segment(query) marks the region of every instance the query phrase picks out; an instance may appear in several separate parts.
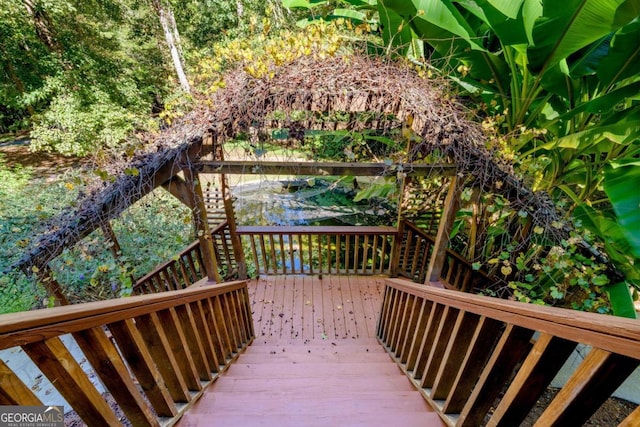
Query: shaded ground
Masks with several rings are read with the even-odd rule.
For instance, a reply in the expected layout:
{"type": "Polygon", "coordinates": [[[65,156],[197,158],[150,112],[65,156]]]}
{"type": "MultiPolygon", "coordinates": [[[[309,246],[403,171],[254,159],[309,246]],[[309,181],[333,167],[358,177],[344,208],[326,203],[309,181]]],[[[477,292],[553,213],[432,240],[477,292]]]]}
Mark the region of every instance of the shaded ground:
{"type": "Polygon", "coordinates": [[[32,168],[34,172],[34,176],[47,179],[51,179],[64,172],[72,168],[75,168],[87,163],[87,159],[63,156],[56,153],[32,152],[29,149],[29,140],[25,138],[4,142],[0,142],[0,154],[3,154],[7,165],[12,168],[19,165],[32,168]]]}
{"type": "MultiPolygon", "coordinates": [[[[607,400],[599,409],[584,425],[586,427],[597,427],[616,426],[620,423],[635,409],[637,405],[618,398],[612,397],[607,400]]],[[[540,416],[545,408],[557,394],[559,390],[550,388],[542,395],[535,406],[521,425],[521,427],[532,427],[540,416]]]]}

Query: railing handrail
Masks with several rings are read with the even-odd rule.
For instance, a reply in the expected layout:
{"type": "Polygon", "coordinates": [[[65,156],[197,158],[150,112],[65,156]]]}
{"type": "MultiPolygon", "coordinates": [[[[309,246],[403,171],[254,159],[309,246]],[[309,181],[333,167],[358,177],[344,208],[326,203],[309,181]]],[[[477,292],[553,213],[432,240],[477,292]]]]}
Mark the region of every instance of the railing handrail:
{"type": "Polygon", "coordinates": [[[435,241],[435,237],[427,233],[413,222],[405,220],[404,222],[403,220],[403,228],[408,228],[410,229],[421,237],[434,243],[435,241]]]}
{"type": "Polygon", "coordinates": [[[389,226],[306,226],[238,226],[236,230],[239,235],[259,234],[268,235],[290,234],[299,235],[317,234],[330,235],[354,235],[377,234],[384,234],[393,235],[397,234],[397,228],[389,226]]]}
{"type": "Polygon", "coordinates": [[[589,345],[612,352],[640,359],[640,320],[617,317],[562,308],[536,305],[478,295],[419,285],[400,279],[386,279],[391,286],[412,295],[426,298],[434,302],[529,329],[547,333],[559,337],[589,345]]]}
{"type": "MultiPolygon", "coordinates": [[[[175,262],[175,258],[180,258],[199,246],[200,244],[199,240],[195,240],[184,249],[182,250],[172,258],[165,262],[157,265],[153,270],[144,276],[136,280],[136,283],[134,284],[134,288],[140,284],[148,280],[155,275],[160,271],[165,269],[175,262]]],[[[211,231],[211,235],[217,233],[226,227],[228,223],[224,221],[211,231]]]]}
{"type": "Polygon", "coordinates": [[[246,285],[246,281],[235,281],[216,285],[192,287],[185,289],[104,301],[90,302],[46,309],[0,315],[0,349],[34,342],[49,338],[92,328],[169,308],[177,305],[184,304],[219,295],[242,288],[246,285]]]}

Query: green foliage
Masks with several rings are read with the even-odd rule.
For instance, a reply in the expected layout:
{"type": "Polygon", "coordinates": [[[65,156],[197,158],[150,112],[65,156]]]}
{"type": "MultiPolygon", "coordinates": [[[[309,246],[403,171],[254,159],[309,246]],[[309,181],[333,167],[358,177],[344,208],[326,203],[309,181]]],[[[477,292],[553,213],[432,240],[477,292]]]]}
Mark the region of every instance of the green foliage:
{"type": "MultiPolygon", "coordinates": [[[[84,301],[122,296],[131,293],[132,277],[139,278],[153,269],[156,265],[169,259],[194,239],[189,211],[174,198],[162,190],[158,190],[136,204],[121,217],[111,222],[123,252],[115,260],[101,232],[95,232],[71,248],[67,249],[51,263],[52,269],[72,299],[84,301]]],[[[42,221],[47,220],[74,203],[82,186],[82,177],[76,174],[66,175],[53,182],[34,177],[31,170],[20,166],[9,168],[0,156],[0,271],[4,271],[16,262],[30,243],[30,238],[38,231],[42,221]]],[[[0,312],[21,311],[44,305],[44,292],[33,277],[29,278],[18,272],[0,275],[0,312]]]]}

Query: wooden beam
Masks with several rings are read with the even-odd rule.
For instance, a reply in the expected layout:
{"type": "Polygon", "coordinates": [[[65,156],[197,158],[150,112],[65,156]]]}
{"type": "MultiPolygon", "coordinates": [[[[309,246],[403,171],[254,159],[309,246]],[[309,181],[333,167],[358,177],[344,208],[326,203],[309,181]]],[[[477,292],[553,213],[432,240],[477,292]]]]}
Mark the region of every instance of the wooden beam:
{"type": "Polygon", "coordinates": [[[217,283],[221,282],[211,234],[208,224],[207,214],[201,185],[196,172],[190,168],[184,169],[185,180],[191,191],[187,192],[185,196],[190,198],[190,202],[194,207],[192,210],[195,224],[195,228],[200,244],[203,257],[204,267],[209,279],[217,283]]]}
{"type": "Polygon", "coordinates": [[[74,214],[77,216],[84,215],[83,220],[78,222],[72,221],[60,229],[43,237],[39,245],[25,255],[9,269],[18,268],[22,269],[25,274],[31,274],[31,266],[35,265],[40,268],[59,255],[66,247],[70,247],[81,240],[99,227],[106,220],[116,217],[129,207],[159,186],[167,182],[179,172],[176,164],[196,161],[194,160],[202,151],[202,137],[195,137],[186,142],[187,147],[181,146],[173,153],[167,154],[164,163],[159,166],[152,164],[139,168],[139,175],[134,177],[126,176],[126,185],[118,182],[106,187],[101,193],[108,196],[97,206],[88,202],[82,205],[74,214]],[[122,191],[127,192],[128,198],[124,203],[120,195],[122,191]],[[118,191],[112,190],[118,187],[118,191]]]}
{"type": "Polygon", "coordinates": [[[427,273],[427,282],[424,284],[429,284],[429,282],[438,282],[440,277],[441,272],[445,262],[446,252],[449,242],[449,236],[451,232],[460,201],[460,192],[462,188],[462,179],[454,174],[451,178],[447,195],[444,204],[442,214],[427,273]]]}
{"type": "Polygon", "coordinates": [[[229,231],[238,273],[238,278],[242,280],[247,278],[247,271],[245,258],[242,243],[240,237],[237,232],[237,226],[231,191],[229,187],[227,178],[225,174],[220,174],[220,186],[222,191],[224,208],[227,222],[229,227],[229,231]]]}
{"type": "Polygon", "coordinates": [[[176,175],[171,180],[166,182],[162,184],[162,187],[175,197],[182,203],[189,208],[191,209],[195,208],[193,207],[191,198],[186,195],[191,191],[188,187],[187,183],[180,176],[176,175]]]}
{"type": "Polygon", "coordinates": [[[239,174],[282,175],[352,176],[371,176],[394,175],[401,171],[409,176],[454,175],[456,171],[456,166],[448,164],[418,164],[400,163],[396,164],[376,163],[312,162],[288,161],[284,162],[274,161],[201,161],[196,165],[202,173],[239,174]]]}

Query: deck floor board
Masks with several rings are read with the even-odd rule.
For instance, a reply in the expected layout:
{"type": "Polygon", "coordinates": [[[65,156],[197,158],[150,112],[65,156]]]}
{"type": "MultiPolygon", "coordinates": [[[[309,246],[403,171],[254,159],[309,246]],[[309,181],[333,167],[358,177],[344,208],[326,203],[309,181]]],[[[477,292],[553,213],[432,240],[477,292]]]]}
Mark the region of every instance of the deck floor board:
{"type": "Polygon", "coordinates": [[[359,276],[312,276],[291,275],[287,276],[266,276],[250,281],[248,285],[252,303],[252,310],[257,338],[285,340],[344,339],[375,338],[375,329],[378,313],[382,300],[383,277],[359,276]]]}

